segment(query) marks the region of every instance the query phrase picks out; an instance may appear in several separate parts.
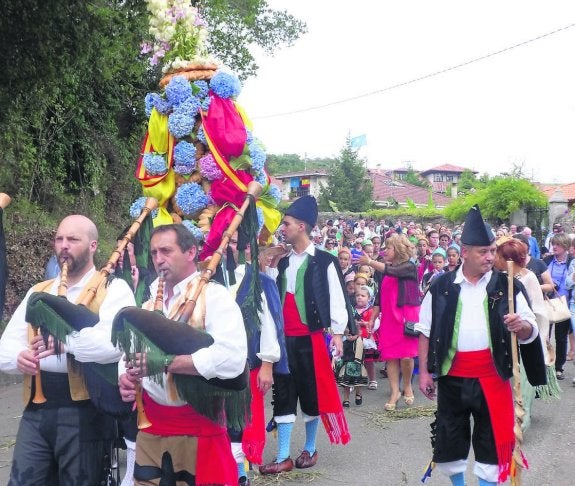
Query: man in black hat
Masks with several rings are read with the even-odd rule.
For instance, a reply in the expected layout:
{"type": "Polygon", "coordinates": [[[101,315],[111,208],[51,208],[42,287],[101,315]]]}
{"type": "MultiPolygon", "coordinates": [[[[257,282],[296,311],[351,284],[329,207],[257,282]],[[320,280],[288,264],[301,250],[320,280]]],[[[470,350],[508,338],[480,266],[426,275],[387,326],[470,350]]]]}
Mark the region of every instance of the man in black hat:
{"type": "Polygon", "coordinates": [[[516,332],[521,348],[522,360],[530,382],[534,385],[546,383],[541,344],[534,314],[530,309],[519,282],[514,285],[515,313],[509,314],[507,275],[493,270],[496,247],[494,234],[482,218],[479,208],[475,205],[468,213],[461,239],[463,264],[457,271],[445,273],[435,279],[422,303],[419,322],[415,328],[421,332],[419,345],[420,389],[430,399],[435,398],[437,378],[438,400],[436,419],[432,426],[433,461],[441,472],[449,477],[453,485],[463,485],[469,450],[472,441],[476,460],[474,472],[479,478],[479,485],[495,485],[509,477],[513,449],[515,444],[513,399],[509,379],[512,375],[511,344],[510,331],[516,332]],[[470,418],[473,414],[474,430],[470,437],[470,418]]]}
{"type": "Polygon", "coordinates": [[[311,229],[316,225],[318,210],[315,198],[308,196],[296,200],[287,210],[282,222],[282,231],[285,243],[293,245],[293,250],[275,259],[271,266],[277,265],[279,273],[277,281],[282,303],[285,337],[290,375],[274,374],[273,396],[274,418],[278,428],[278,453],[275,461],[260,467],[261,474],[272,474],[292,470],[294,463],[290,457],[290,442],[298,400],[303,414],[306,428],[306,441],[302,454],[294,461],[297,468],[307,468],[316,464],[318,457],[315,447],[317,430],[320,414],[331,443],[347,443],[350,437],[330,361],[325,345],[324,332],[331,328],[333,349],[336,355],[342,355],[342,336],[349,320],[353,320],[344,290],[343,278],[336,257],[315,247],[310,238],[311,229]]]}

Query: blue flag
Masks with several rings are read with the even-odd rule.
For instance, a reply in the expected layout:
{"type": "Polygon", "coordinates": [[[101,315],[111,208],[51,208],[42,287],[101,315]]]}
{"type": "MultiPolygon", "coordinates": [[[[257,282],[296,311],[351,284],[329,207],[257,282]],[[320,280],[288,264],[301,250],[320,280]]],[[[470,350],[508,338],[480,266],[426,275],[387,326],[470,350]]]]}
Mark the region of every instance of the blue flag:
{"type": "Polygon", "coordinates": [[[363,146],[367,145],[367,141],[365,133],[364,135],[360,135],[355,137],[350,138],[350,144],[351,148],[359,148],[363,146]]]}

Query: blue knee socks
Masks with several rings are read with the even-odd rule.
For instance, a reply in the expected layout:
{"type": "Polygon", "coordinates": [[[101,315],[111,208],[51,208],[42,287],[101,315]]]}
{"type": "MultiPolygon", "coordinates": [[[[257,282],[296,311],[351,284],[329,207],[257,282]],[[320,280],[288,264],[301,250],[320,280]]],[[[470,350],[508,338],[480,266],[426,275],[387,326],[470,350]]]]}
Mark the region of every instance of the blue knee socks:
{"type": "Polygon", "coordinates": [[[277,463],[281,462],[289,457],[290,457],[290,449],[291,435],[293,427],[293,422],[289,423],[277,423],[278,437],[278,452],[276,460],[277,463]]]}
{"type": "Polygon", "coordinates": [[[465,486],[465,482],[464,473],[462,472],[449,476],[449,477],[453,486],[465,486]]]}
{"type": "Polygon", "coordinates": [[[245,466],[245,462],[243,461],[237,463],[238,473],[238,477],[240,478],[244,476],[246,476],[245,466]]]}
{"type": "Polygon", "coordinates": [[[309,421],[305,423],[306,431],[306,441],[304,446],[304,450],[307,450],[310,454],[310,456],[314,454],[316,449],[315,448],[317,432],[319,421],[319,417],[309,421]]]}
{"type": "Polygon", "coordinates": [[[495,482],[490,482],[485,480],[481,478],[477,478],[479,479],[478,486],[497,486],[497,483],[495,482]]]}

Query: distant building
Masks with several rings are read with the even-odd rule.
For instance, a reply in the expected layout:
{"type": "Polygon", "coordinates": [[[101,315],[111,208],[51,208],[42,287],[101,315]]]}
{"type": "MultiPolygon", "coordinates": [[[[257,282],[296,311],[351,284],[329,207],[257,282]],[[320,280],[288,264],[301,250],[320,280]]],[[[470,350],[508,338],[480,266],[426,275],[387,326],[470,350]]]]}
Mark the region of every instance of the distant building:
{"type": "MultiPolygon", "coordinates": [[[[395,171],[389,171],[372,169],[368,169],[368,174],[373,183],[373,199],[376,205],[381,207],[406,206],[410,199],[417,207],[427,207],[430,195],[430,189],[411,184],[404,181],[394,178],[395,171]]],[[[442,208],[447,206],[452,200],[443,194],[437,193],[431,189],[431,194],[435,207],[442,208]]]]}
{"type": "MultiPolygon", "coordinates": [[[[451,190],[452,197],[457,197],[457,189],[462,173],[469,169],[449,164],[444,164],[439,166],[420,172],[421,176],[428,180],[432,187],[434,192],[446,194],[451,190]]],[[[471,172],[475,175],[479,173],[476,170],[471,172]]]]}
{"type": "Polygon", "coordinates": [[[327,185],[328,181],[328,174],[326,170],[322,170],[314,169],[287,173],[274,176],[281,190],[283,200],[293,200],[302,196],[311,195],[317,198],[320,193],[321,184],[327,185]]]}

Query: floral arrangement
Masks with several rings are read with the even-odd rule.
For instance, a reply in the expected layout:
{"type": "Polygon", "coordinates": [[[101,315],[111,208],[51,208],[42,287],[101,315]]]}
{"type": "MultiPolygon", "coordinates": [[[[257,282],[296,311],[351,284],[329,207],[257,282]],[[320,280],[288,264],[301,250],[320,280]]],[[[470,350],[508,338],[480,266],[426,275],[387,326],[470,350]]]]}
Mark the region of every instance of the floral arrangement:
{"type": "MultiPolygon", "coordinates": [[[[214,221],[219,225],[217,232],[228,223],[236,208],[243,201],[248,183],[254,179],[264,187],[258,202],[258,220],[260,227],[267,228],[267,235],[273,234],[281,217],[276,209],[281,194],[279,188],[270,185],[265,168],[266,155],[264,145],[253,135],[251,122],[236,101],[241,91],[241,83],[235,74],[221,70],[207,70],[193,63],[208,57],[202,45],[205,40],[205,26],[196,9],[186,0],[148,0],[148,9],[151,13],[150,28],[154,43],[144,43],[144,50],[152,55],[151,63],[164,63],[164,72],[171,71],[160,83],[163,88],[160,92],[148,93],[145,98],[145,107],[149,122],[136,173],[143,187],[145,195],[157,198],[160,206],[154,217],[154,226],[182,221],[196,236],[208,233],[214,221]]],[[[215,243],[211,234],[205,245],[213,250],[215,243]]]]}
{"type": "Polygon", "coordinates": [[[194,63],[213,62],[205,47],[205,43],[208,34],[205,23],[199,14],[197,9],[191,5],[189,0],[147,0],[147,8],[150,13],[149,32],[151,39],[141,44],[141,53],[150,56],[150,62],[152,66],[162,63],[164,73],[174,70],[185,69],[194,63]]]}

